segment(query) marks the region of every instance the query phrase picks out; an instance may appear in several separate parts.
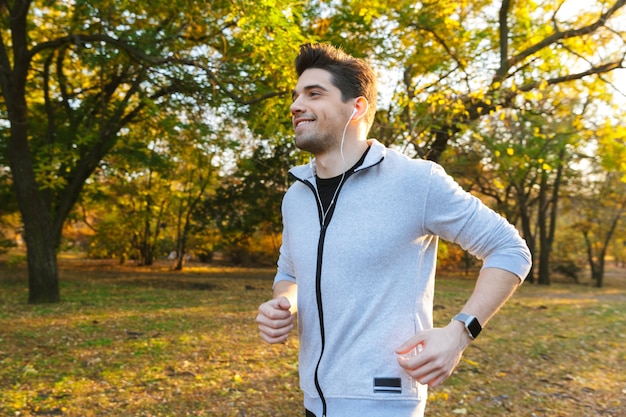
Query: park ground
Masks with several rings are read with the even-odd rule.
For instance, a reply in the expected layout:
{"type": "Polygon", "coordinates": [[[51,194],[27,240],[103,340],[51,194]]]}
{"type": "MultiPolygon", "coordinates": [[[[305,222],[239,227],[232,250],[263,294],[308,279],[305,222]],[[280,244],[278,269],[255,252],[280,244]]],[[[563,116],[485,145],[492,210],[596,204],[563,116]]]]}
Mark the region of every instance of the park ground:
{"type": "MultiPolygon", "coordinates": [[[[23,263],[0,261],[0,416],[177,416],[277,417],[302,415],[297,372],[297,341],[294,337],[284,345],[267,345],[260,340],[254,320],[257,306],[271,295],[272,269],[239,269],[191,265],[182,272],[173,272],[167,264],[146,268],[120,266],[110,262],[66,259],[60,260],[61,304],[27,305],[27,274],[23,263]]],[[[455,374],[443,385],[430,391],[427,416],[517,417],[582,416],[624,417],[626,412],[626,270],[613,267],[608,270],[604,288],[593,288],[585,277],[579,286],[562,278],[549,286],[523,285],[476,342],[468,348],[455,374]]],[[[461,275],[447,274],[438,278],[435,315],[435,324],[445,324],[462,305],[474,281],[461,275]]]]}

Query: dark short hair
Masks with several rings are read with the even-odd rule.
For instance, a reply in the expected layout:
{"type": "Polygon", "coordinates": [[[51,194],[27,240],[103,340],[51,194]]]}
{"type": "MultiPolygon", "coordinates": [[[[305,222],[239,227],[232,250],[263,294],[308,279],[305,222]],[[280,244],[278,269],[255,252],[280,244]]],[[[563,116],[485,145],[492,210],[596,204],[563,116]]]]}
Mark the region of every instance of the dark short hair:
{"type": "Polygon", "coordinates": [[[341,49],[325,43],[307,44],[300,45],[299,53],[295,60],[295,69],[299,78],[305,70],[313,68],[327,70],[331,75],[331,83],[341,91],[343,102],[362,96],[367,100],[369,106],[367,114],[368,128],[373,124],[376,108],[377,90],[375,74],[370,66],[362,59],[356,58],[346,53],[341,49]]]}

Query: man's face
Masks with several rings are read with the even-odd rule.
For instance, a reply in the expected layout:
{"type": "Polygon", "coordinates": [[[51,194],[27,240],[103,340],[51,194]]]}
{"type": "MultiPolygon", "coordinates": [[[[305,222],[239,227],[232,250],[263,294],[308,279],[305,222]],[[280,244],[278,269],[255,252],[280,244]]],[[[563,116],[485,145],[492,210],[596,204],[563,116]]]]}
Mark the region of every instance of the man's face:
{"type": "Polygon", "coordinates": [[[303,71],[293,92],[293,101],[290,107],[295,134],[295,143],[298,148],[311,152],[318,156],[331,150],[335,147],[339,147],[344,127],[351,117],[353,106],[350,101],[345,104],[341,99],[341,91],[331,83],[331,75],[328,71],[315,68],[303,71]]]}

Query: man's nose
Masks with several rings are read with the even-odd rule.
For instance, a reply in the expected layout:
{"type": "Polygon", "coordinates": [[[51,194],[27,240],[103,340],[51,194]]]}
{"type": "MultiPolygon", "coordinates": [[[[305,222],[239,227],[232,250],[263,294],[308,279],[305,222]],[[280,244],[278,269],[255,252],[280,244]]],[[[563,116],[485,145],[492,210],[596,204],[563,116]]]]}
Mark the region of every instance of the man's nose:
{"type": "Polygon", "coordinates": [[[292,116],[297,114],[300,113],[304,112],[304,109],[299,98],[295,98],[290,106],[290,112],[292,116]]]}

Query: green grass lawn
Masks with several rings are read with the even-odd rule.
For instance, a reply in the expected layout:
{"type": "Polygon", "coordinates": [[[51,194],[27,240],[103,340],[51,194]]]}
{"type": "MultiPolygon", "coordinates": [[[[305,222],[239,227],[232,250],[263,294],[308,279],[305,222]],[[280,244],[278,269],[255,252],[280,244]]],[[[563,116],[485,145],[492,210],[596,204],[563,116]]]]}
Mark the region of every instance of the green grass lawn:
{"type": "MultiPolygon", "coordinates": [[[[302,408],[297,375],[297,342],[295,337],[283,346],[266,345],[258,335],[254,320],[257,308],[271,293],[272,270],[189,268],[184,272],[170,272],[166,267],[145,269],[90,262],[64,261],[60,272],[62,303],[33,306],[28,304],[25,266],[0,264],[0,416],[9,416],[300,416],[302,408]]],[[[546,287],[524,285],[469,349],[456,372],[443,386],[431,391],[426,416],[626,416],[626,270],[616,271],[603,289],[562,283],[546,287]]],[[[473,280],[443,275],[437,283],[435,322],[443,325],[458,310],[471,290],[473,280]]]]}

